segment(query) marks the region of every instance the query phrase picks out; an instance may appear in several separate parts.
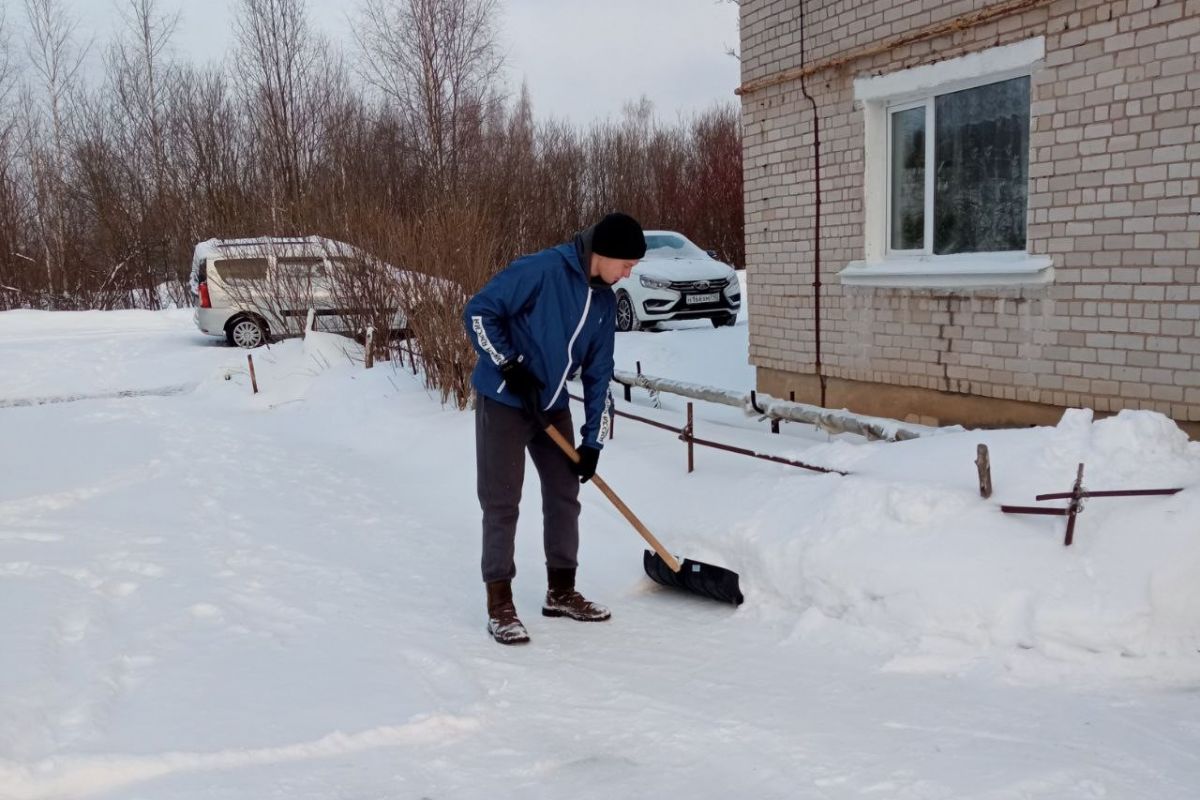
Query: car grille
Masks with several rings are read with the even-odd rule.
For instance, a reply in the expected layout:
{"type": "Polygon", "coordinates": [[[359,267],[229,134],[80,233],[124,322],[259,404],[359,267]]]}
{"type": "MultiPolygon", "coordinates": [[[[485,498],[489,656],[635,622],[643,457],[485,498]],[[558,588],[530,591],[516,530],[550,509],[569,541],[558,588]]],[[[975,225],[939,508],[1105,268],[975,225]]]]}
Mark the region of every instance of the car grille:
{"type": "Polygon", "coordinates": [[[688,281],[672,281],[670,285],[671,290],[691,292],[721,291],[727,286],[729,282],[723,279],[714,279],[710,280],[688,281]]]}

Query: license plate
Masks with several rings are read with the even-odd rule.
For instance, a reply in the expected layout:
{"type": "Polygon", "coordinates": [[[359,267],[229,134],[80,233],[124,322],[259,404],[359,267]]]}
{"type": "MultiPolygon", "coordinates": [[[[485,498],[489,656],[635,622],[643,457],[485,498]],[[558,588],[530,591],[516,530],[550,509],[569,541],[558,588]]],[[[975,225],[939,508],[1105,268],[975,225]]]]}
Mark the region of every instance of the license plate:
{"type": "Polygon", "coordinates": [[[686,304],[703,304],[716,302],[719,297],[719,293],[706,293],[704,294],[696,294],[686,296],[686,304]]]}

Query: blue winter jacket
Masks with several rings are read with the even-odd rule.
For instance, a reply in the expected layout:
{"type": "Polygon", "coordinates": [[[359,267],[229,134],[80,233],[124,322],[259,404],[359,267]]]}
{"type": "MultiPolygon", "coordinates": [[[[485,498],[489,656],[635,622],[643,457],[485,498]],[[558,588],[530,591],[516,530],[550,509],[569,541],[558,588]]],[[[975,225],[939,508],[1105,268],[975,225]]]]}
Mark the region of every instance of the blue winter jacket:
{"type": "Polygon", "coordinates": [[[509,360],[520,358],[543,384],[539,405],[545,411],[567,408],[569,400],[566,381],[581,369],[586,419],[581,429],[582,443],[600,449],[609,431],[612,403],[609,386],[614,370],[615,300],[611,287],[589,280],[590,254],[590,229],[567,243],[517,259],[490,280],[466,305],[463,322],[479,357],[471,380],[477,393],[513,407],[521,407],[521,400],[506,389],[499,367],[509,360]]]}

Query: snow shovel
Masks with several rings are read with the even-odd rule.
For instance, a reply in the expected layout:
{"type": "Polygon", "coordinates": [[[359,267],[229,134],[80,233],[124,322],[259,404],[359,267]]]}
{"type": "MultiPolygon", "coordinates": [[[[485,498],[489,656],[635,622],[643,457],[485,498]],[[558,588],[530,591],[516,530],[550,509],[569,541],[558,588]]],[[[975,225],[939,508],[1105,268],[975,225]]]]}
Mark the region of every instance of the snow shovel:
{"type": "MultiPolygon", "coordinates": [[[[664,547],[599,475],[595,473],[590,480],[613,504],[653,549],[644,551],[643,565],[647,576],[661,585],[682,589],[715,600],[740,605],[743,601],[737,573],[724,568],[686,559],[681,563],[671,554],[664,547]]],[[[553,426],[539,416],[539,421],[545,432],[575,464],[581,459],[574,446],[553,426]]]]}

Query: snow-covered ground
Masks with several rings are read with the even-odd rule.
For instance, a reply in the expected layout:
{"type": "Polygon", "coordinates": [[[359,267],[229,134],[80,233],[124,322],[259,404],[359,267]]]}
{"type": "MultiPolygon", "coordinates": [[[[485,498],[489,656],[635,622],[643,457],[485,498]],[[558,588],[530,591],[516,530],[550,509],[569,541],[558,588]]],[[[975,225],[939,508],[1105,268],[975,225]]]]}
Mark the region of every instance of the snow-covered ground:
{"type": "MultiPolygon", "coordinates": [[[[861,442],[786,424],[780,436],[731,408],[697,406],[699,435],[850,471],[842,478],[703,449],[688,476],[683,445],[668,432],[620,419],[599,471],[672,551],[738,571],[747,602],[737,609],[659,588],[641,573],[641,540],[595,489],[585,486],[580,588],[614,610],[612,623],[585,625],[538,615],[543,582],[536,477],[529,469],[514,594],[534,641],[527,648],[501,648],[485,634],[471,415],[443,408],[407,371],[362,368],[352,343],[319,334],[253,352],[261,394],[251,395],[245,355],[197,333],[188,312],[0,313],[0,799],[40,798],[641,798],[1133,799],[1195,800],[1200,778],[1200,452],[1168,420],[1146,413],[1095,421],[1079,410],[1051,429],[950,433],[898,444],[861,442]],[[1072,547],[1062,547],[1063,519],[1002,515],[1000,502],[1032,505],[1035,493],[1068,489],[1082,460],[1089,489],[1185,487],[1178,496],[1090,501],[1072,547]],[[990,445],[997,494],[983,501],[975,488],[975,446],[990,445]]],[[[744,320],[731,329],[684,323],[618,336],[618,367],[739,390],[752,388],[744,320]]],[[[665,395],[658,410],[637,390],[637,413],[680,424],[683,401],[665,395]]]]}

